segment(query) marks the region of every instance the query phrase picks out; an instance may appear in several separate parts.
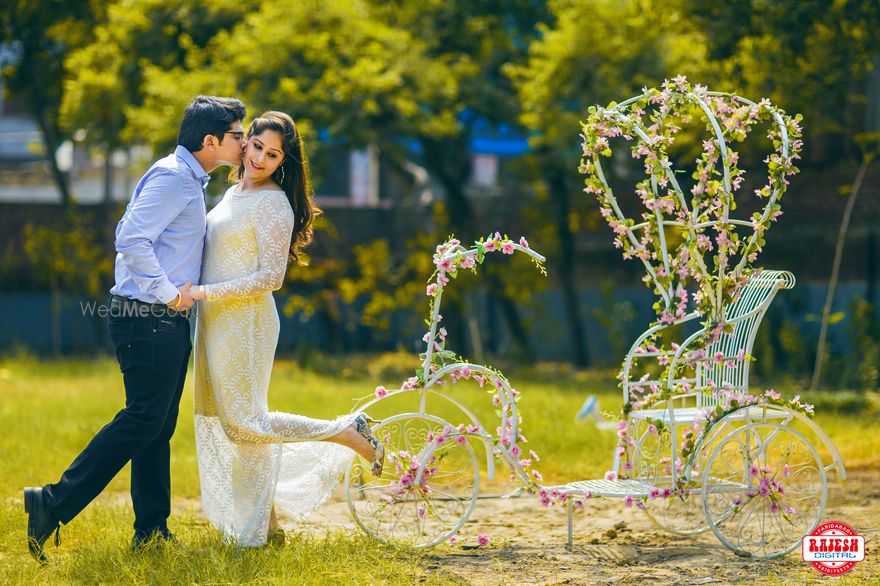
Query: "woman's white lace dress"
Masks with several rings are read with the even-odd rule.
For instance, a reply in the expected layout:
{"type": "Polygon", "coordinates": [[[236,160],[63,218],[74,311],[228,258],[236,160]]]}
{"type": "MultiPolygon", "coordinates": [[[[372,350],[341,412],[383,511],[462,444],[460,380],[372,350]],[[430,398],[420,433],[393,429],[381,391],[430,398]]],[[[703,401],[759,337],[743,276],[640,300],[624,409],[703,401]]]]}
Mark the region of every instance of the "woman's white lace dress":
{"type": "Polygon", "coordinates": [[[279,511],[294,519],[301,519],[326,501],[355,452],[335,443],[311,441],[334,436],[353,423],[353,414],[330,421],[268,410],[267,393],[279,332],[279,318],[271,291],[279,289],[285,276],[294,217],[286,195],[280,191],[262,191],[238,194],[235,185],[227,191],[220,203],[209,213],[202,273],[207,299],[198,304],[195,340],[195,431],[203,507],[210,522],[239,546],[258,546],[266,543],[270,512],[273,502],[279,511]]]}

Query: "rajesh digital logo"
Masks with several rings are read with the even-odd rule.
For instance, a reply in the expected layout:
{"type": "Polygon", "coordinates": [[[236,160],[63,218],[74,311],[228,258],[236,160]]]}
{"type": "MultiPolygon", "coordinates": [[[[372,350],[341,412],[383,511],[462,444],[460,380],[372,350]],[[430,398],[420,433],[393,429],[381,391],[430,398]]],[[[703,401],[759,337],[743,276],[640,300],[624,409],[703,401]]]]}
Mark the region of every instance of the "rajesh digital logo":
{"type": "Polygon", "coordinates": [[[853,569],[857,563],[863,561],[865,556],[864,548],[865,544],[864,537],[857,535],[853,529],[844,523],[836,521],[831,521],[820,524],[810,535],[803,537],[802,548],[802,557],[804,561],[811,562],[814,568],[825,575],[834,576],[842,575],[853,569]]]}

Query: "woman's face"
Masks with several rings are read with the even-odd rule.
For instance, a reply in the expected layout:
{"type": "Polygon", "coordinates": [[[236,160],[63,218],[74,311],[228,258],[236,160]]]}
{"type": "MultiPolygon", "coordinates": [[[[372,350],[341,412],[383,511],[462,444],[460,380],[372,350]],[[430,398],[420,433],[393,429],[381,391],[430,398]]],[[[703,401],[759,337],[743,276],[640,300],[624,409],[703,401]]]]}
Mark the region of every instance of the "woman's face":
{"type": "Polygon", "coordinates": [[[247,139],[243,156],[244,170],[245,175],[256,181],[269,179],[283,161],[282,138],[281,134],[273,130],[265,130],[260,134],[256,134],[247,139]]]}

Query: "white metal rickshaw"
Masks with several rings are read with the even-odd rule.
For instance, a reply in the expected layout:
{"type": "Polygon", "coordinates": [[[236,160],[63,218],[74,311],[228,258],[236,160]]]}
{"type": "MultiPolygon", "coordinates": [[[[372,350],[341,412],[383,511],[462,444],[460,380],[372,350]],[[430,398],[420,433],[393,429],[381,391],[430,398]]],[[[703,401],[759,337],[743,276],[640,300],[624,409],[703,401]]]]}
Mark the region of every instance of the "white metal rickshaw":
{"type": "Polygon", "coordinates": [[[784,173],[771,176],[765,207],[749,221],[731,218],[737,158],[729,146],[763,118],[770,121],[778,152],[789,164],[793,141],[791,119],[770,105],[690,86],[678,78],[663,87],[594,113],[585,125],[585,172],[627,254],[642,259],[649,283],[660,297],[660,320],[637,338],[626,355],[620,374],[625,408],[612,469],[605,478],[545,486],[523,449],[516,392],[499,371],[461,359],[444,348],[439,309],[444,286],[460,269],[476,269],[487,252],[525,253],[541,265],[545,259],[522,240],[519,244],[497,234],[468,248],[454,240],[438,247],[430,324],[420,370],[399,389],[383,393],[360,408],[366,410],[395,399],[406,404],[373,428],[388,450],[387,468],[380,479],[369,476],[369,466],[357,459],[345,476],[348,502],[356,521],[367,533],[384,542],[412,547],[434,546],[456,534],[467,520],[478,501],[482,453],[487,480],[494,479],[496,457],[508,468],[523,492],[538,493],[544,504],[561,503],[568,508],[568,545],[572,544],[573,510],[589,497],[616,497],[639,506],[663,529],[686,536],[710,530],[737,555],[771,558],[791,552],[819,524],[825,509],[830,471],[847,478],[840,454],[827,434],[809,416],[812,409],[795,398],[787,401],[772,390],[752,395],[749,383],[750,356],[761,321],[779,290],[793,288],[795,277],[789,272],[749,269],[785,189],[784,173]],[[714,136],[701,171],[721,163],[716,197],[707,205],[697,193],[688,201],[667,158],[655,156],[640,196],[646,210],[639,222],[627,218],[603,174],[599,156],[609,156],[607,137],[623,136],[648,156],[664,136],[666,117],[701,115],[714,136]],[[463,378],[491,389],[501,422],[493,434],[462,401],[446,390],[463,378]],[[740,262],[716,261],[716,272],[707,268],[708,253],[695,260],[695,245],[708,233],[739,241],[740,262]],[[696,309],[686,314],[681,299],[683,266],[690,266],[702,296],[696,309]],[[753,229],[750,238],[731,237],[737,228],[753,229]],[[741,136],[729,126],[738,115],[744,131],[741,136]],[[645,111],[652,105],[660,109],[653,118],[645,111]]]}

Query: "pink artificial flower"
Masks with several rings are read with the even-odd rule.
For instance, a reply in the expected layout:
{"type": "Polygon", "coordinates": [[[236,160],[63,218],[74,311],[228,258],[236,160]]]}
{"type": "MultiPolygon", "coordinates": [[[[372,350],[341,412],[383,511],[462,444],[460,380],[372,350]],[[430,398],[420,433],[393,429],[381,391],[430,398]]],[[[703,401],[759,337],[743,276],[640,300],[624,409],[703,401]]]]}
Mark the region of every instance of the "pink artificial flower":
{"type": "Polygon", "coordinates": [[[624,500],[624,503],[626,507],[632,507],[633,505],[633,497],[631,496],[626,496],[624,500]]]}
{"type": "Polygon", "coordinates": [[[532,470],[532,474],[535,479],[540,482],[543,481],[543,476],[536,470],[532,470]]]}
{"type": "Polygon", "coordinates": [[[375,396],[380,399],[386,397],[388,394],[387,390],[382,386],[377,386],[375,390],[375,396]]]}
{"type": "Polygon", "coordinates": [[[507,241],[502,244],[501,250],[503,254],[508,254],[508,255],[512,254],[516,251],[512,242],[507,241]]]}
{"type": "Polygon", "coordinates": [[[510,450],[511,454],[516,458],[520,457],[521,452],[521,448],[517,445],[513,445],[510,450]]]}
{"type": "Polygon", "coordinates": [[[787,515],[791,515],[795,513],[795,509],[791,506],[786,506],[785,508],[784,506],[783,512],[787,514],[787,515]]]}
{"type": "Polygon", "coordinates": [[[426,291],[426,295],[432,297],[436,295],[438,287],[436,283],[432,283],[427,286],[426,291]]]}
{"type": "Polygon", "coordinates": [[[535,461],[540,461],[540,459],[534,450],[530,450],[530,457],[535,461]]]}
{"type": "Polygon", "coordinates": [[[529,248],[529,244],[525,237],[521,237],[519,242],[522,247],[525,248],[529,248]]]}
{"type": "Polygon", "coordinates": [[[713,358],[716,364],[720,365],[724,360],[724,353],[720,351],[719,351],[714,354],[713,358]]]}
{"type": "Polygon", "coordinates": [[[480,534],[477,538],[479,546],[482,547],[486,547],[489,543],[490,540],[488,536],[484,534],[480,534]]]}
{"type": "Polygon", "coordinates": [[[611,481],[615,480],[616,476],[614,472],[612,471],[607,471],[605,474],[605,480],[611,481]]]}
{"type": "Polygon", "coordinates": [[[448,539],[448,543],[451,545],[455,545],[457,543],[458,539],[458,538],[455,534],[448,539]]]}
{"type": "Polygon", "coordinates": [[[462,435],[460,435],[456,437],[456,441],[459,445],[463,445],[467,442],[466,436],[462,435]]]}
{"type": "Polygon", "coordinates": [[[417,512],[418,516],[420,519],[424,519],[426,515],[427,509],[423,506],[421,505],[417,507],[417,512]]]}
{"type": "Polygon", "coordinates": [[[492,239],[485,241],[484,248],[486,252],[492,252],[496,250],[497,250],[497,246],[495,242],[492,239]]]}

